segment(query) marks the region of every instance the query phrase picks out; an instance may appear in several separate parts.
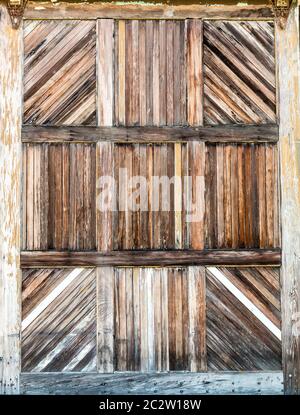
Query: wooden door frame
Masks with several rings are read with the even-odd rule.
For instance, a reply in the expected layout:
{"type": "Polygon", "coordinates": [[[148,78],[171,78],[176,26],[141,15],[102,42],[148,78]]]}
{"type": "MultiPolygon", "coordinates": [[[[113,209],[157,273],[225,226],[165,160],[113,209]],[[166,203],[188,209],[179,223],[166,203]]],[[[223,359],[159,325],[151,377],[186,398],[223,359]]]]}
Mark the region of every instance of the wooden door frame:
{"type": "MultiPolygon", "coordinates": [[[[20,370],[21,272],[20,266],[21,168],[22,62],[23,58],[22,29],[13,30],[5,7],[0,3],[0,91],[6,91],[0,95],[0,143],[1,147],[0,158],[0,311],[1,318],[0,333],[0,393],[14,394],[20,392],[20,370]]],[[[285,32],[276,27],[276,52],[278,88],[279,142],[281,180],[282,244],[282,266],[281,270],[282,292],[283,358],[284,386],[285,394],[300,394],[300,214],[300,115],[299,7],[294,7],[291,11],[285,32]]],[[[198,18],[244,20],[267,20],[272,16],[269,6],[205,6],[129,5],[123,6],[88,4],[83,5],[62,3],[59,7],[43,3],[43,9],[38,8],[38,3],[29,3],[24,18],[47,19],[95,19],[99,17],[116,18],[198,18]]],[[[214,380],[212,392],[232,392],[232,382],[223,382],[228,374],[190,374],[194,387],[193,392],[203,393],[203,382],[210,378],[214,380]],[[225,385],[223,389],[218,389],[218,383],[225,385]]],[[[252,384],[258,380],[258,375],[243,373],[230,375],[235,377],[237,384],[242,385],[238,391],[246,393],[254,389],[252,384]]],[[[26,389],[38,393],[37,385],[47,385],[49,375],[36,375],[34,385],[29,375],[21,375],[21,382],[26,389]]],[[[270,390],[271,374],[259,374],[265,386],[265,391],[270,390]]],[[[51,376],[54,393],[59,387],[57,383],[59,374],[51,376]]],[[[82,379],[82,384],[89,383],[93,375],[82,379]]]]}

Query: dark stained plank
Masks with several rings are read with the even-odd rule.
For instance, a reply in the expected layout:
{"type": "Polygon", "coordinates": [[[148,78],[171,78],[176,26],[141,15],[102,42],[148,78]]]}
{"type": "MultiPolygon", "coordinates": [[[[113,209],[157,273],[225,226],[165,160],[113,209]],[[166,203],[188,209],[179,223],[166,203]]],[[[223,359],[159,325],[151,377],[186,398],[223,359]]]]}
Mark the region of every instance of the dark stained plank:
{"type": "Polygon", "coordinates": [[[22,251],[21,256],[21,264],[22,268],[48,266],[112,266],[133,265],[137,266],[158,265],[233,265],[270,265],[279,266],[281,263],[281,249],[265,250],[205,250],[201,251],[189,250],[167,251],[114,251],[109,253],[101,252],[82,252],[32,251],[30,252],[22,251]]]}
{"type": "Polygon", "coordinates": [[[270,125],[217,125],[202,127],[124,127],[87,127],[83,126],[73,127],[37,126],[23,126],[22,131],[22,142],[28,142],[91,142],[104,141],[136,143],[141,142],[149,143],[154,142],[199,140],[211,142],[278,142],[278,125],[270,125]]]}

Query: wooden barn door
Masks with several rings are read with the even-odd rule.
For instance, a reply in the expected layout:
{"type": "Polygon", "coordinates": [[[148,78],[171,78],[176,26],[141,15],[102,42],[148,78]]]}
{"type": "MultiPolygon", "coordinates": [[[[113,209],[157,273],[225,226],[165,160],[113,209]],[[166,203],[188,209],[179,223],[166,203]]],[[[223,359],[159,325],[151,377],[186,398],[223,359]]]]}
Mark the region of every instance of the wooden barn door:
{"type": "Polygon", "coordinates": [[[281,324],[279,271],[280,257],[280,239],[274,29],[273,21],[238,21],[189,19],[173,20],[141,20],[100,19],[96,20],[27,20],[24,24],[24,72],[22,234],[22,365],[24,394],[33,390],[33,379],[38,379],[40,391],[65,392],[127,393],[134,392],[193,393],[215,391],[214,384],[222,379],[229,392],[245,386],[254,393],[281,391],[281,324]],[[128,197],[125,186],[140,178],[132,189],[138,196],[128,197]],[[104,185],[102,177],[111,178],[104,185]]]}

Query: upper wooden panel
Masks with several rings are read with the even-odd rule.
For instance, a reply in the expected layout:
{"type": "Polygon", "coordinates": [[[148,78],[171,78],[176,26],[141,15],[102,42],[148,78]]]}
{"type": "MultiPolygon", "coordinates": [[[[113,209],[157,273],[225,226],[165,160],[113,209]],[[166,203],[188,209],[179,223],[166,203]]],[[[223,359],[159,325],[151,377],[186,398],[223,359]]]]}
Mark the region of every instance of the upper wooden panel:
{"type": "Polygon", "coordinates": [[[204,45],[204,123],[209,124],[219,124],[238,123],[255,124],[276,122],[276,95],[274,49],[274,24],[270,22],[240,22],[216,21],[214,22],[205,22],[203,39],[204,45]]]}
{"type": "Polygon", "coordinates": [[[24,25],[24,110],[23,123],[28,124],[77,125],[96,125],[96,37],[95,22],[91,21],[27,21],[24,25]]]}

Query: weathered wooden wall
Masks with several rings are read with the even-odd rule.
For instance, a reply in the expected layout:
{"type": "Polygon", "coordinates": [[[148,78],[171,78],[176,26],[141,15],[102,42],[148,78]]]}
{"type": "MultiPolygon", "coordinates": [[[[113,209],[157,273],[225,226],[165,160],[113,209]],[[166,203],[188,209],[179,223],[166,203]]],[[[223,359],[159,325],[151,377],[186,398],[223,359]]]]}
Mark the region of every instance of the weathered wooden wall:
{"type": "Polygon", "coordinates": [[[0,393],[10,394],[19,392],[20,352],[20,316],[21,312],[20,237],[20,212],[21,202],[20,198],[21,184],[21,125],[22,113],[21,109],[22,91],[22,30],[12,30],[9,15],[4,6],[0,3],[0,320],[0,393]]]}
{"type": "MultiPolygon", "coordinates": [[[[23,248],[23,320],[22,364],[25,371],[64,371],[111,372],[115,370],[281,370],[281,313],[278,269],[269,267],[227,268],[221,265],[279,265],[281,240],[279,178],[281,176],[283,264],[281,279],[283,319],[283,360],[286,393],[299,393],[299,214],[300,195],[299,180],[299,46],[298,9],[293,9],[286,32],[277,30],[275,60],[274,31],[271,8],[263,6],[218,7],[153,5],[148,7],[129,5],[120,8],[113,5],[45,5],[41,9],[30,3],[25,15],[29,18],[71,19],[67,21],[27,21],[25,25],[24,109],[23,150],[22,244],[23,248]],[[200,222],[187,226],[184,212],[171,214],[160,211],[146,217],[143,212],[98,213],[95,208],[96,190],[95,176],[115,171],[115,167],[128,167],[131,173],[183,174],[199,167],[206,183],[201,197],[205,208],[200,222]],[[226,342],[219,334],[226,326],[226,342]],[[202,301],[194,302],[197,290],[202,301]],[[166,268],[137,268],[158,265],[166,268]],[[141,340],[141,332],[145,333],[146,342],[141,340]],[[211,265],[205,270],[197,265],[211,265]],[[279,135],[279,167],[277,144],[279,135]],[[286,73],[287,66],[294,77],[286,73]]],[[[1,303],[5,322],[9,312],[13,317],[3,326],[0,345],[2,392],[18,391],[19,357],[19,328],[18,281],[19,224],[20,114],[9,110],[21,95],[19,62],[21,47],[20,31],[11,32],[6,12],[2,9],[0,36],[9,41],[0,45],[0,59],[14,45],[14,54],[8,54],[12,71],[0,73],[0,86],[14,85],[0,109],[0,118],[6,127],[1,134],[1,158],[4,169],[0,184],[14,190],[4,196],[6,211],[1,210],[2,254],[0,295],[6,290],[12,296],[1,303]]],[[[31,393],[38,379],[24,376],[24,391],[31,393]]],[[[185,196],[175,189],[171,203],[185,206],[185,196]]],[[[193,391],[195,378],[186,378],[193,391]]],[[[268,391],[269,377],[262,381],[268,391]]],[[[75,378],[69,378],[71,392],[75,378]]],[[[53,384],[60,388],[56,378],[52,377],[53,384]]],[[[149,386],[153,378],[142,381],[149,386]]],[[[276,377],[274,391],[280,387],[276,377]]]]}

